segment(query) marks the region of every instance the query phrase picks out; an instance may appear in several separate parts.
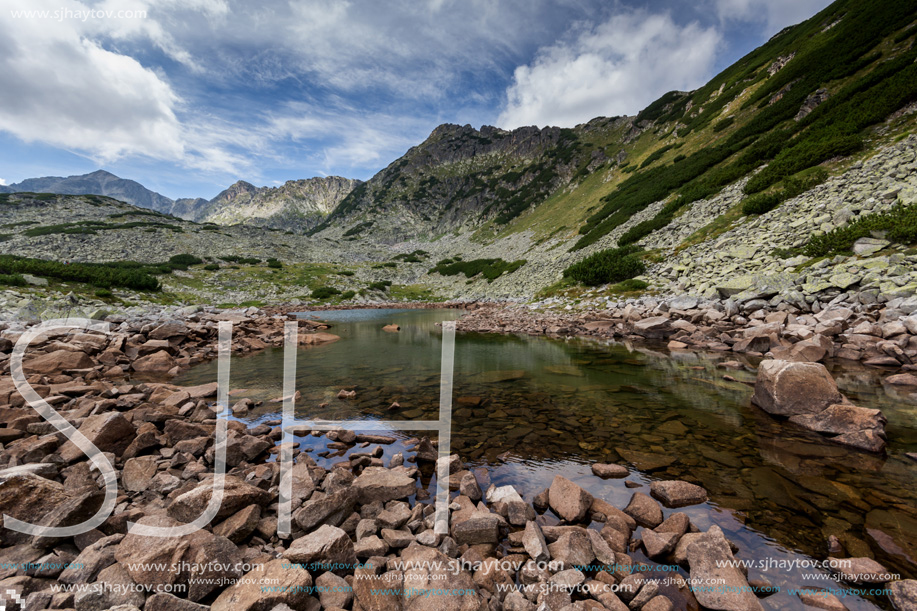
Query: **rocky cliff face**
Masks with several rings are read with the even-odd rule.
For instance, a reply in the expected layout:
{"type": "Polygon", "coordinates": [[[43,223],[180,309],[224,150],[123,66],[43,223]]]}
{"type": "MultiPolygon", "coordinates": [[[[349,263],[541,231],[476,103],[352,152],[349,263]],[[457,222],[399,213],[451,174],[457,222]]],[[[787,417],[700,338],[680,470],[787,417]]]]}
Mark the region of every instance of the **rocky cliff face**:
{"type": "Polygon", "coordinates": [[[290,181],[279,187],[257,187],[244,181],[239,181],[218,195],[204,206],[198,208],[194,216],[195,220],[217,223],[223,225],[242,223],[278,229],[298,231],[311,228],[320,222],[356,187],[363,183],[358,180],[332,176],[290,181]]]}
{"type": "Polygon", "coordinates": [[[510,131],[484,125],[479,131],[471,127],[448,124],[437,127],[426,140],[353,191],[329,217],[312,232],[354,238],[371,228],[375,240],[398,241],[420,235],[434,235],[461,229],[473,229],[491,221],[504,225],[543,201],[558,189],[604,165],[616,165],[605,153],[605,147],[594,142],[596,132],[604,136],[625,132],[633,127],[631,118],[599,118],[573,129],[525,127],[510,131]]]}

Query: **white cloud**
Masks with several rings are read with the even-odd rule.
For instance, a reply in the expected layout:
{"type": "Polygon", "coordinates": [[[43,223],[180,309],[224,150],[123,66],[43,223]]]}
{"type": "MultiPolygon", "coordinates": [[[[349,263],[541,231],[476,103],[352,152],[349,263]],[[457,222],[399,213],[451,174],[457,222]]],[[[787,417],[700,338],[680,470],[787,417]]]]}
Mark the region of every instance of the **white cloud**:
{"type": "Polygon", "coordinates": [[[711,75],[716,52],[722,39],[716,29],[693,23],[682,26],[675,23],[669,14],[650,14],[643,12],[626,12],[614,16],[600,25],[581,24],[564,40],[539,50],[533,63],[516,68],[512,85],[507,89],[507,102],[498,120],[499,127],[511,128],[526,125],[547,125],[572,126],[602,115],[609,116],[635,113],[664,92],[675,89],[692,89],[704,83],[711,75]]]}
{"type": "MultiPolygon", "coordinates": [[[[3,76],[3,86],[0,90],[0,129],[28,142],[42,142],[89,157],[101,165],[132,155],[170,161],[206,170],[230,172],[248,163],[242,156],[230,154],[221,146],[219,129],[213,132],[199,122],[182,123],[180,115],[187,107],[163,74],[142,65],[137,59],[102,46],[105,40],[149,40],[174,60],[193,65],[189,55],[165,34],[160,24],[150,19],[59,18],[12,17],[10,12],[0,13],[0,72],[3,76]]],[[[145,11],[152,16],[153,2],[133,0],[87,4],[73,0],[12,0],[10,11],[68,11],[77,15],[90,9],[100,11],[145,11]]],[[[219,13],[220,3],[199,0],[190,7],[219,13]]]]}
{"type": "Polygon", "coordinates": [[[714,0],[716,13],[721,22],[738,21],[761,23],[765,32],[771,35],[775,34],[786,26],[797,24],[811,17],[824,8],[831,4],[832,0],[714,0]]]}
{"type": "MultiPolygon", "coordinates": [[[[4,76],[4,85],[0,90],[0,128],[28,142],[37,140],[68,149],[84,152],[102,161],[113,160],[125,154],[140,153],[159,158],[177,158],[183,153],[180,129],[174,110],[178,97],[164,80],[132,58],[104,49],[96,42],[81,35],[82,21],[74,19],[60,20],[29,18],[16,19],[6,16],[0,20],[0,71],[4,76]]],[[[32,10],[46,8],[54,10],[62,4],[55,1],[51,2],[19,2],[20,8],[32,10]]],[[[70,10],[82,10],[88,7],[74,1],[62,5],[70,10]]]]}
{"type": "Polygon", "coordinates": [[[2,178],[0,178],[0,186],[5,186],[8,184],[6,180],[2,178]]]}

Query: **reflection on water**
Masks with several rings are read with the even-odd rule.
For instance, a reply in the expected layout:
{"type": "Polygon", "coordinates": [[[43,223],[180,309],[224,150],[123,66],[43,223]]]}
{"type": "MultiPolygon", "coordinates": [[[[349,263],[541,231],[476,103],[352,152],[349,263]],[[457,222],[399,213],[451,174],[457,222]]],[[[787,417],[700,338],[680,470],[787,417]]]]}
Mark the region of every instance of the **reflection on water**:
{"type": "MultiPolygon", "coordinates": [[[[873,556],[892,572],[917,577],[917,464],[903,455],[917,450],[917,401],[912,395],[885,393],[874,370],[834,366],[832,371],[843,391],[858,405],[882,408],[889,421],[888,458],[852,451],[777,421],[750,405],[752,372],[717,369],[717,364],[735,355],[666,354],[639,347],[591,341],[474,334],[458,334],[455,359],[453,449],[474,466],[486,468],[493,483],[514,485],[529,501],[560,472],[599,497],[623,508],[633,491],[620,480],[600,480],[590,473],[592,462],[618,462],[635,467],[629,481],[645,484],[654,479],[682,479],[702,484],[710,492],[710,505],[683,509],[701,530],[716,522],[740,547],[740,559],[827,557],[827,537],[836,536],[852,556],[873,556]]],[[[317,313],[343,340],[299,351],[296,386],[303,395],[297,406],[299,416],[340,420],[367,417],[386,419],[435,419],[438,415],[440,330],[436,323],[455,318],[461,313],[449,310],[360,310],[317,313]],[[356,390],[356,400],[335,399],[342,387],[356,390]],[[401,324],[398,333],[383,332],[383,324],[401,324]]],[[[236,395],[264,401],[251,418],[264,419],[279,413],[282,382],[282,350],[273,349],[232,361],[231,387],[236,395]]],[[[750,570],[749,577],[763,576],[781,587],[826,586],[826,582],[801,582],[799,573],[750,570]]],[[[193,384],[215,380],[215,362],[193,368],[178,383],[193,384]]],[[[866,609],[887,604],[881,596],[874,600],[844,599],[849,609],[866,609]]],[[[781,593],[769,600],[781,608],[803,608],[796,598],[781,593]]],[[[385,448],[388,457],[400,446],[385,448]]],[[[310,436],[308,444],[322,443],[310,436]]]]}

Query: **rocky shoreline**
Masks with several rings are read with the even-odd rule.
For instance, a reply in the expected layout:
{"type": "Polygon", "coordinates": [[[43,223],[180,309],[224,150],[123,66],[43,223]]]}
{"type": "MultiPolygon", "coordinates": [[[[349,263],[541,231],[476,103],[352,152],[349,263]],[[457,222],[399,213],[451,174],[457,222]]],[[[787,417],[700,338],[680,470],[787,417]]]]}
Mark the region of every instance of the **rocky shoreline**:
{"type": "MultiPolygon", "coordinates": [[[[670,350],[703,350],[803,362],[820,362],[830,358],[852,361],[898,373],[917,370],[917,300],[898,299],[888,303],[871,305],[849,304],[837,299],[813,313],[783,303],[774,308],[761,299],[738,301],[705,300],[688,296],[665,298],[646,297],[613,303],[563,306],[558,310],[544,308],[545,303],[530,305],[512,303],[498,304],[479,303],[457,321],[457,329],[472,332],[517,333],[554,336],[586,336],[642,342],[666,343],[670,350]]],[[[887,380],[889,384],[917,385],[917,376],[905,373],[887,380]]]]}
{"type": "MultiPolygon", "coordinates": [[[[202,513],[209,500],[214,473],[215,383],[184,389],[161,381],[192,365],[215,357],[218,322],[234,322],[233,353],[252,352],[283,343],[284,307],[269,312],[251,308],[244,311],[170,311],[167,318],[110,319],[111,335],[82,331],[50,333],[30,349],[23,368],[33,389],[101,450],[116,468],[120,485],[115,511],[98,528],[69,538],[0,529],[0,589],[12,589],[25,599],[24,609],[223,610],[351,609],[355,611],[440,609],[661,611],[702,608],[742,611],[758,609],[775,590],[761,575],[719,565],[734,560],[737,548],[715,524],[702,533],[679,508],[705,503],[704,488],[684,481],[655,481],[649,495],[637,490],[625,506],[616,507],[561,476],[529,503],[511,486],[493,486],[485,469],[468,469],[457,455],[439,458],[435,442],[417,438],[403,451],[393,451],[394,438],[343,430],[324,434],[327,450],[314,454],[309,440],[323,436],[319,431],[303,432],[294,449],[292,538],[277,537],[280,420],[249,426],[238,420],[229,421],[226,488],[218,516],[203,530],[187,535],[158,539],[128,532],[128,522],[163,527],[189,522],[202,513]],[[435,533],[432,474],[438,459],[448,461],[451,489],[459,493],[450,504],[450,535],[435,533]],[[690,580],[723,579],[721,590],[691,588],[685,577],[662,581],[656,564],[681,565],[690,580]],[[54,591],[56,584],[99,584],[95,588],[54,591]],[[149,569],[165,561],[179,569],[149,569]]],[[[24,325],[0,331],[0,509],[4,515],[45,526],[67,526],[85,521],[103,504],[103,479],[83,453],[27,406],[10,379],[10,352],[24,325]]],[[[719,344],[731,349],[747,340],[772,342],[801,358],[815,352],[791,348],[812,337],[789,343],[787,335],[808,324],[754,316],[745,327],[725,315],[708,324],[719,309],[643,303],[605,312],[550,314],[491,304],[420,304],[416,307],[464,307],[470,311],[458,322],[461,330],[604,336],[674,342],[710,350],[707,328],[719,330],[719,344]],[[737,339],[746,329],[769,331],[737,339]]],[[[800,387],[812,387],[809,377],[782,376],[782,370],[760,377],[755,402],[772,413],[785,413],[800,387]]],[[[843,579],[851,586],[883,585],[889,571],[872,559],[853,557],[843,579]]],[[[844,399],[822,386],[809,393],[825,404],[807,413],[819,423],[836,423],[844,399]]],[[[917,580],[898,580],[888,584],[895,609],[915,609],[917,580]]],[[[338,339],[319,322],[300,320],[303,345],[338,339]]],[[[812,327],[841,329],[836,335],[812,332],[821,338],[842,335],[863,313],[825,317],[812,327]]],[[[799,595],[803,604],[843,610],[841,599],[827,593],[799,595]]],[[[594,464],[594,477],[628,477],[635,473],[624,465],[594,464]]],[[[861,421],[870,440],[879,437],[876,414],[861,421]]],[[[244,416],[250,406],[244,398],[232,406],[233,415],[244,416]]],[[[786,367],[822,367],[798,357],[786,367]]]]}

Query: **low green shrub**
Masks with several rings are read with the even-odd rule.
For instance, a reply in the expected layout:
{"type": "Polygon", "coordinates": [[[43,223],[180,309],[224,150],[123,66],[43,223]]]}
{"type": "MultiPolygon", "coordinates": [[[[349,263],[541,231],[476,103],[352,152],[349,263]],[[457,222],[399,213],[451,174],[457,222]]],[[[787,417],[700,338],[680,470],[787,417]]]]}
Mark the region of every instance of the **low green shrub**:
{"type": "Polygon", "coordinates": [[[196,256],[189,254],[180,254],[174,255],[167,262],[174,265],[185,266],[195,265],[203,263],[202,259],[196,256]]]}
{"type": "Polygon", "coordinates": [[[383,280],[384,281],[379,281],[369,284],[367,288],[370,290],[379,291],[385,292],[391,285],[391,281],[383,280]]]}
{"type": "Polygon", "coordinates": [[[108,289],[100,289],[95,291],[94,296],[101,298],[109,298],[113,296],[113,292],[108,289]]]}
{"type": "Polygon", "coordinates": [[[13,286],[26,286],[27,282],[23,276],[19,274],[0,274],[0,285],[13,286]]]}
{"type": "MultiPolygon", "coordinates": [[[[19,274],[27,274],[64,281],[81,282],[103,288],[111,288],[115,287],[146,291],[155,291],[160,289],[160,283],[153,275],[155,267],[129,261],[105,263],[68,263],[7,255],[0,255],[0,274],[14,275],[19,274]]],[[[167,274],[172,269],[168,268],[167,274]]]]}
{"type": "Polygon", "coordinates": [[[722,120],[715,124],[713,128],[713,132],[716,133],[720,132],[726,129],[730,126],[735,122],[735,117],[731,116],[722,120]]]}
{"type": "Polygon", "coordinates": [[[208,271],[216,271],[220,269],[220,266],[217,264],[206,264],[203,269],[204,269],[208,271]]]}
{"type": "Polygon", "coordinates": [[[315,289],[311,292],[311,297],[314,299],[327,299],[337,295],[342,294],[340,290],[334,287],[327,286],[323,286],[315,289]]]}
{"type": "Polygon", "coordinates": [[[227,262],[248,265],[256,265],[261,263],[263,261],[259,258],[251,257],[244,257],[236,255],[229,255],[225,256],[220,256],[219,259],[227,262]]]}
{"type": "Polygon", "coordinates": [[[917,205],[899,205],[886,212],[866,214],[862,215],[848,224],[821,235],[813,236],[802,249],[803,254],[810,257],[817,257],[850,251],[855,241],[864,237],[869,237],[874,233],[883,233],[888,240],[905,245],[917,243],[917,205]]]}
{"type": "Polygon", "coordinates": [[[352,290],[347,290],[342,293],[341,298],[347,300],[351,299],[356,296],[356,291],[352,290]]]}
{"type": "Polygon", "coordinates": [[[445,276],[464,274],[468,279],[481,274],[490,282],[502,275],[512,273],[525,264],[527,260],[520,260],[509,262],[499,258],[492,258],[488,259],[478,259],[466,261],[444,259],[427,273],[438,273],[445,276]]]}
{"type": "Polygon", "coordinates": [[[269,258],[267,261],[267,267],[274,269],[281,269],[283,266],[282,262],[275,258],[269,258]]]}
{"type": "Polygon", "coordinates": [[[759,215],[770,211],[777,207],[784,199],[783,193],[766,193],[752,196],[745,199],[742,204],[742,213],[746,215],[756,214],[759,215]]]}
{"type": "Polygon", "coordinates": [[[593,286],[609,283],[615,283],[631,279],[645,272],[646,268],[642,260],[635,255],[639,251],[631,245],[619,248],[603,250],[593,254],[565,269],[563,273],[564,277],[569,278],[586,285],[593,286]]]}

